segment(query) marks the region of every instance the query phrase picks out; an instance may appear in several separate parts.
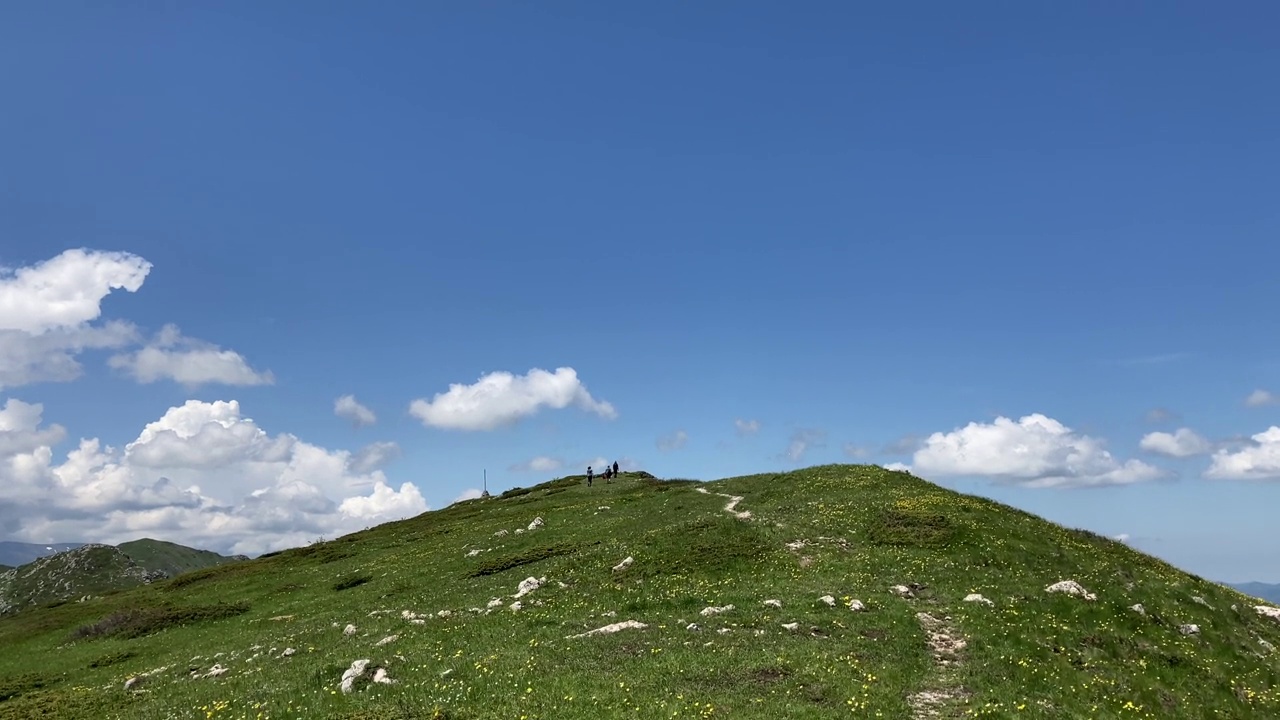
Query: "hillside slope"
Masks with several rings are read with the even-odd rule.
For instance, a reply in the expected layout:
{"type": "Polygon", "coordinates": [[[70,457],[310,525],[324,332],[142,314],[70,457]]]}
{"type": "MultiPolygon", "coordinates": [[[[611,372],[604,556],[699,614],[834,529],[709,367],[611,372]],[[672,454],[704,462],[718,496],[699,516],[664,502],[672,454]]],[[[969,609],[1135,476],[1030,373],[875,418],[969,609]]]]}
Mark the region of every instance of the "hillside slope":
{"type": "Polygon", "coordinates": [[[0,566],[17,567],[34,561],[40,558],[82,546],[84,543],[57,543],[49,544],[27,543],[12,541],[0,541],[0,566]]]}
{"type": "Polygon", "coordinates": [[[224,556],[208,550],[202,550],[164,541],[146,538],[123,543],[116,546],[136,564],[148,570],[162,572],[171,577],[187,572],[215,566],[228,562],[249,559],[244,556],[224,556]]]}
{"type": "Polygon", "coordinates": [[[32,562],[0,572],[0,615],[13,613],[34,606],[114,592],[179,575],[184,572],[210,567],[237,560],[246,560],[243,556],[227,557],[211,552],[151,539],[145,539],[114,546],[99,544],[78,545],[69,550],[41,557],[32,562]]]}
{"type": "Polygon", "coordinates": [[[604,717],[875,718],[1280,718],[1279,621],[1254,609],[1255,601],[1092,533],[1069,530],[988,500],[957,494],[904,473],[866,466],[825,466],[711,482],[659,481],[635,474],[587,489],[578,477],[470,501],[332,541],[205,570],[87,602],[35,609],[1,621],[0,718],[387,718],[599,718],[604,717]],[[1078,582],[1091,597],[1045,590],[1065,579],[1078,582]],[[353,676],[350,694],[339,689],[344,673],[353,676]],[[587,633],[620,622],[618,632],[587,633]]]}

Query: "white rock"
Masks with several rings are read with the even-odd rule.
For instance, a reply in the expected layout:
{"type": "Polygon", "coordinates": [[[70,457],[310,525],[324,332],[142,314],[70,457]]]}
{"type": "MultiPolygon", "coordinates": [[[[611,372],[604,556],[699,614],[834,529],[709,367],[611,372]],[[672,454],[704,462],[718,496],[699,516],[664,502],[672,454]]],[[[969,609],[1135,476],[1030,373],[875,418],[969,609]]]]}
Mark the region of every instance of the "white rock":
{"type": "Polygon", "coordinates": [[[349,668],[343,674],[340,684],[340,689],[344,694],[352,692],[354,683],[360,676],[364,674],[366,668],[370,661],[369,659],[361,659],[353,662],[349,668]]]}
{"type": "Polygon", "coordinates": [[[394,684],[395,681],[389,678],[385,669],[380,667],[376,670],[373,678],[373,682],[383,684],[394,684]]]}
{"type": "Polygon", "coordinates": [[[520,611],[523,607],[521,601],[516,601],[509,606],[510,611],[520,611]]]}
{"type": "Polygon", "coordinates": [[[689,623],[685,629],[689,631],[696,631],[700,630],[700,626],[695,623],[689,623]]]}
{"type": "Polygon", "coordinates": [[[1131,610],[1145,616],[1146,614],[1144,606],[1140,602],[1130,607],[1131,610]]]}
{"type": "Polygon", "coordinates": [[[783,623],[782,626],[784,629],[795,632],[794,631],[798,630],[799,623],[795,622],[789,623],[783,623]]]}
{"type": "Polygon", "coordinates": [[[508,531],[505,529],[500,529],[494,533],[494,537],[499,537],[504,536],[508,534],[508,531]]]}
{"type": "Polygon", "coordinates": [[[610,506],[604,505],[605,506],[600,506],[598,507],[598,511],[606,511],[610,509],[610,506]]]}
{"type": "Polygon", "coordinates": [[[401,617],[406,620],[413,620],[419,617],[417,613],[409,610],[402,610],[401,617]]]}
{"type": "Polygon", "coordinates": [[[780,609],[782,607],[782,603],[776,599],[768,599],[763,601],[762,605],[766,606],[780,609]]]}
{"type": "Polygon", "coordinates": [[[1255,606],[1255,611],[1259,614],[1275,620],[1280,621],[1280,608],[1262,605],[1255,606]]]}
{"type": "Polygon", "coordinates": [[[1087,591],[1087,590],[1074,580],[1065,580],[1053,584],[1045,588],[1046,592],[1052,593],[1057,592],[1069,594],[1082,597],[1086,600],[1093,601],[1097,599],[1096,595],[1087,591]]]}
{"type": "Polygon", "coordinates": [[[473,549],[466,554],[467,557],[473,557],[479,555],[482,551],[479,549],[473,549]]]}
{"type": "Polygon", "coordinates": [[[727,634],[733,631],[731,628],[723,627],[716,630],[720,634],[727,634]]]}
{"type": "Polygon", "coordinates": [[[830,607],[834,607],[836,603],[836,600],[834,596],[828,594],[820,597],[819,601],[824,603],[830,607]]]}
{"type": "Polygon", "coordinates": [[[1192,635],[1199,634],[1200,630],[1198,625],[1194,624],[1184,624],[1179,626],[1179,632],[1184,635],[1192,635]]]}
{"type": "Polygon", "coordinates": [[[487,607],[489,608],[493,608],[501,606],[505,603],[501,598],[493,598],[488,602],[487,607]]]}
{"type": "Polygon", "coordinates": [[[384,646],[388,644],[397,640],[399,636],[398,634],[396,635],[392,635],[385,637],[377,642],[374,646],[384,646]]]}
{"type": "Polygon", "coordinates": [[[280,657],[288,657],[293,656],[296,652],[296,648],[288,647],[290,648],[285,648],[280,657]]]}
{"type": "Polygon", "coordinates": [[[710,606],[703,609],[700,613],[703,616],[711,616],[734,610],[734,605],[730,604],[722,607],[710,606]]]}
{"type": "Polygon", "coordinates": [[[353,624],[349,624],[343,629],[343,634],[347,636],[351,636],[355,635],[357,631],[357,627],[353,624]]]}
{"type": "Polygon", "coordinates": [[[228,669],[219,664],[216,664],[208,670],[202,677],[218,677],[228,672],[228,669]]]}
{"type": "Polygon", "coordinates": [[[531,531],[539,528],[544,525],[543,519],[539,516],[534,519],[528,526],[527,529],[531,531]]]}
{"type": "Polygon", "coordinates": [[[521,534],[525,532],[526,531],[522,528],[518,528],[513,532],[516,534],[521,534]]]}
{"type": "Polygon", "coordinates": [[[788,549],[794,551],[798,551],[806,546],[806,543],[802,540],[797,540],[784,544],[788,549]]]}
{"type": "Polygon", "coordinates": [[[629,620],[611,624],[580,634],[566,637],[566,639],[574,639],[591,636],[599,634],[610,634],[618,632],[625,629],[643,629],[647,627],[647,624],[632,620],[629,620]]]}
{"type": "Polygon", "coordinates": [[[1213,608],[1202,596],[1192,596],[1192,601],[1203,606],[1213,608]]]}
{"type": "Polygon", "coordinates": [[[610,611],[602,613],[602,617],[615,617],[617,613],[615,612],[617,611],[610,611]]]}
{"type": "Polygon", "coordinates": [[[146,675],[139,675],[128,678],[124,684],[124,688],[126,691],[137,689],[145,679],[146,675]]]}
{"type": "Polygon", "coordinates": [[[426,620],[421,618],[416,618],[410,621],[411,623],[417,625],[424,625],[426,622],[426,620]]]}
{"type": "Polygon", "coordinates": [[[866,610],[865,604],[861,601],[857,599],[852,599],[849,603],[849,610],[856,612],[861,612],[866,610]]]}
{"type": "Polygon", "coordinates": [[[620,572],[627,569],[634,561],[634,557],[628,556],[618,564],[612,567],[613,572],[620,572]]]}
{"type": "Polygon", "coordinates": [[[441,610],[436,613],[438,618],[447,618],[452,616],[452,611],[445,609],[447,610],[441,610]]]}
{"type": "Polygon", "coordinates": [[[515,598],[520,598],[529,593],[541,587],[542,581],[534,577],[529,577],[519,583],[517,591],[512,597],[515,598]]]}
{"type": "Polygon", "coordinates": [[[914,597],[914,594],[911,589],[904,585],[895,585],[890,588],[890,592],[901,597],[908,598],[914,597]]]}
{"type": "Polygon", "coordinates": [[[972,593],[963,598],[964,602],[976,602],[990,606],[994,603],[982,595],[977,593],[972,593]]]}
{"type": "Polygon", "coordinates": [[[1271,643],[1264,639],[1258,638],[1257,640],[1260,646],[1269,652],[1275,652],[1275,646],[1271,643]]]}

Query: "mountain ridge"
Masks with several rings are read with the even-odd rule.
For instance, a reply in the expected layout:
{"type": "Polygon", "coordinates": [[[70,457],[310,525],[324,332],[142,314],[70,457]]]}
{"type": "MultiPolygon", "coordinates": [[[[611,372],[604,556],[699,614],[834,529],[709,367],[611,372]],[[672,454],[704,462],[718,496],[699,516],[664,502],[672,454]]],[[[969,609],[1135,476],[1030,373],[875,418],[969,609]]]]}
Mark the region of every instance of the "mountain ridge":
{"type": "Polygon", "coordinates": [[[873,466],[832,465],[701,482],[630,475],[589,488],[578,475],[472,500],[331,540],[210,568],[78,603],[36,608],[0,620],[0,699],[0,717],[122,718],[184,716],[196,707],[208,717],[465,718],[733,717],[1054,718],[1280,717],[1279,610],[1096,533],[1063,527],[994,501],[948,490],[907,473],[873,466]]]}

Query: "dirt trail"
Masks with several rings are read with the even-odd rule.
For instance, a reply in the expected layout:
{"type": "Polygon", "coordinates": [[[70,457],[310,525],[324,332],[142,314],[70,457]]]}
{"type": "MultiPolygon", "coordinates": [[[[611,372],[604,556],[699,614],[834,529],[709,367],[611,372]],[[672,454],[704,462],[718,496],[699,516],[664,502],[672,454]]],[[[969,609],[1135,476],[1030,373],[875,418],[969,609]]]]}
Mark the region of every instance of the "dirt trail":
{"type": "Polygon", "coordinates": [[[958,711],[952,711],[966,695],[959,685],[956,670],[963,661],[963,652],[968,642],[950,625],[949,618],[938,618],[926,612],[919,612],[916,617],[927,636],[927,644],[934,659],[934,671],[926,682],[929,688],[908,696],[908,702],[913,709],[913,720],[933,720],[946,717],[959,717],[958,711]]]}
{"type": "Polygon", "coordinates": [[[752,518],[750,511],[736,511],[737,504],[743,500],[743,496],[736,496],[723,493],[711,493],[703,488],[697,488],[697,491],[703,494],[714,494],[722,497],[729,498],[729,502],[725,505],[724,510],[739,519],[747,520],[752,518]]]}

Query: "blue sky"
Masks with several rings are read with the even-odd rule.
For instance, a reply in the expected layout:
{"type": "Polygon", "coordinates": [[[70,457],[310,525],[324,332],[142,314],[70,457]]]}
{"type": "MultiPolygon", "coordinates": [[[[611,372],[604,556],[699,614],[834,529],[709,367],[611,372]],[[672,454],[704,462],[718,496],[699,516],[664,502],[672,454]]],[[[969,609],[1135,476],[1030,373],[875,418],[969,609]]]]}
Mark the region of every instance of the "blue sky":
{"type": "Polygon", "coordinates": [[[252,553],[451,502],[488,474],[491,490],[542,481],[606,456],[665,477],[713,478],[832,462],[904,463],[922,477],[1112,536],[1214,579],[1280,581],[1269,516],[1280,495],[1280,414],[1277,164],[1280,148],[1274,3],[1030,6],[1008,3],[898,5],[724,3],[376,4],[115,5],[63,2],[0,9],[0,84],[0,403],[13,398],[1,434],[0,539],[117,541],[144,534],[252,553]],[[377,419],[368,425],[335,414],[335,400],[350,394],[377,419]],[[516,379],[478,400],[462,389],[497,371],[516,379]],[[98,450],[67,459],[82,437],[100,439],[98,450]]]}

